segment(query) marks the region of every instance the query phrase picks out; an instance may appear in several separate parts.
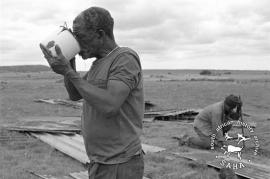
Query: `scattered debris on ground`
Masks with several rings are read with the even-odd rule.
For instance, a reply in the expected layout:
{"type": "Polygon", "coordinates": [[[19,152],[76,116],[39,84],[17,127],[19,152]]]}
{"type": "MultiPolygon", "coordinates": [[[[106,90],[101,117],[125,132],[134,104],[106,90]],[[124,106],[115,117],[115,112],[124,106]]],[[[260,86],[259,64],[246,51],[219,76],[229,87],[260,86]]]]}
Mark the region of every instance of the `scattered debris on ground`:
{"type": "Polygon", "coordinates": [[[50,117],[51,119],[55,118],[55,120],[44,120],[47,117],[34,117],[29,121],[23,121],[12,124],[4,125],[4,126],[7,130],[25,132],[43,132],[52,133],[71,134],[79,133],[81,132],[80,123],[80,118],[72,117],[50,117]],[[43,119],[43,120],[39,120],[40,118],[43,119]]]}
{"type": "MultiPolygon", "coordinates": [[[[89,179],[88,173],[87,171],[75,172],[69,174],[69,176],[63,176],[57,177],[49,175],[42,175],[32,171],[27,171],[30,173],[33,175],[34,175],[43,179],[89,179]]],[[[150,178],[144,177],[142,178],[144,179],[148,179],[150,178]]]]}
{"type": "MultiPolygon", "coordinates": [[[[45,116],[40,118],[42,120],[34,122],[29,119],[24,123],[25,127],[14,126],[14,127],[10,126],[6,129],[12,130],[16,128],[16,131],[22,132],[26,132],[33,136],[50,145],[56,149],[64,153],[80,162],[85,165],[90,162],[86,154],[86,153],[82,136],[76,133],[69,133],[69,135],[63,134],[63,131],[69,132],[69,126],[75,122],[73,121],[79,121],[79,118],[74,118],[72,122],[65,119],[65,117],[46,117],[51,119],[52,121],[48,121],[45,116]],[[26,124],[29,124],[29,129],[28,130],[26,124]],[[51,123],[53,120],[56,123],[51,123]],[[68,123],[69,125],[64,125],[68,123]]],[[[168,157],[172,160],[179,157],[184,158],[195,161],[196,165],[210,166],[219,169],[223,166],[220,165],[220,159],[216,158],[217,153],[211,151],[199,150],[192,150],[181,152],[172,152],[168,151],[164,148],[149,145],[145,144],[142,144],[143,149],[146,153],[153,153],[158,152],[167,151],[168,157]]],[[[260,179],[270,177],[270,170],[269,166],[262,164],[257,163],[244,160],[240,161],[247,167],[236,170],[236,174],[243,177],[253,179],[260,179]]],[[[34,172],[31,173],[44,179],[69,179],[74,178],[83,179],[87,176],[87,172],[83,171],[83,172],[74,173],[70,173],[70,176],[65,176],[57,177],[46,175],[40,175],[34,172]]],[[[190,177],[195,176],[198,171],[190,171],[183,174],[183,176],[190,177]]],[[[230,158],[225,160],[236,163],[238,159],[231,157],[230,158]]]]}
{"type": "Polygon", "coordinates": [[[53,99],[46,98],[42,99],[35,99],[34,102],[37,102],[51,104],[60,105],[64,105],[68,107],[72,107],[76,109],[81,109],[82,105],[82,101],[73,101],[66,99],[53,99]]]}
{"type": "Polygon", "coordinates": [[[227,157],[222,160],[218,157],[220,154],[216,152],[204,150],[195,150],[191,152],[181,153],[176,153],[178,152],[172,153],[175,155],[179,157],[185,158],[189,160],[198,161],[205,161],[207,165],[215,168],[220,169],[224,167],[221,165],[222,161],[226,161],[224,162],[225,168],[228,168],[232,169],[234,168],[235,173],[239,176],[246,178],[253,179],[263,179],[270,178],[270,169],[269,165],[261,164],[246,160],[243,159],[239,161],[239,160],[234,157],[227,157]]]}
{"type": "Polygon", "coordinates": [[[146,100],[145,103],[145,110],[148,111],[152,111],[153,109],[156,105],[151,102],[152,101],[146,100]]]}
{"type": "MultiPolygon", "coordinates": [[[[44,98],[42,99],[35,99],[34,102],[44,103],[58,105],[63,105],[68,107],[72,107],[76,109],[81,109],[81,108],[83,104],[82,100],[76,101],[72,101],[68,99],[56,99],[44,98]]],[[[154,110],[153,109],[156,105],[150,101],[145,101],[145,110],[148,111],[154,110]]]]}
{"type": "Polygon", "coordinates": [[[201,110],[202,109],[188,109],[184,110],[176,110],[161,114],[158,115],[154,117],[154,120],[171,121],[184,120],[193,121],[195,119],[196,115],[198,115],[201,110]]]}
{"type": "MultiPolygon", "coordinates": [[[[183,120],[187,120],[191,121],[194,120],[195,116],[202,110],[200,109],[192,109],[178,110],[174,109],[170,110],[166,110],[152,111],[153,109],[156,105],[153,103],[149,101],[145,101],[145,105],[144,122],[151,122],[155,120],[172,121],[183,120]]],[[[77,109],[81,109],[82,105],[82,101],[74,101],[62,99],[52,99],[46,98],[44,99],[36,99],[33,101],[44,103],[58,105],[63,105],[68,107],[72,107],[77,109]]]]}

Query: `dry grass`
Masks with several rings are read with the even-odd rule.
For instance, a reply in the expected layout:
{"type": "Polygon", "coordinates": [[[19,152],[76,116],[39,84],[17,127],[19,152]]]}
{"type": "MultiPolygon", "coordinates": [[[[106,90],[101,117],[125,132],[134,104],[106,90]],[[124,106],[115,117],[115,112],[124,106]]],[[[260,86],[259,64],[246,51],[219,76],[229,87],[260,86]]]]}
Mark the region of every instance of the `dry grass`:
{"type": "Polygon", "coordinates": [[[27,171],[34,171],[41,174],[51,174],[56,176],[60,176],[67,175],[71,172],[76,172],[85,169],[79,162],[73,160],[62,153],[57,151],[53,148],[46,144],[30,136],[16,132],[11,132],[1,129],[0,152],[1,152],[0,159],[1,163],[0,168],[0,179],[13,179],[17,178],[24,179],[31,179],[37,178],[27,171]]]}
{"type": "MultiPolygon", "coordinates": [[[[236,79],[234,82],[230,82],[196,81],[192,82],[186,81],[184,77],[194,75],[194,72],[164,71],[145,71],[145,98],[158,105],[157,109],[188,108],[200,108],[224,98],[228,94],[233,93],[241,95],[244,102],[244,112],[256,115],[251,120],[256,120],[258,135],[263,149],[262,153],[269,157],[267,150],[270,146],[270,133],[266,134],[269,129],[270,121],[265,119],[270,118],[270,83],[263,80],[268,73],[242,74],[237,74],[233,73],[228,77],[236,79]],[[163,76],[164,79],[172,79],[174,80],[161,81],[154,76],[163,76]],[[248,80],[247,76],[252,76],[252,80],[257,79],[256,82],[248,80]]],[[[32,102],[37,98],[59,98],[63,99],[67,98],[67,94],[61,82],[62,77],[51,72],[29,73],[31,72],[19,73],[0,73],[1,80],[0,93],[0,124],[14,123],[25,117],[32,116],[80,116],[81,110],[60,106],[32,102]]],[[[36,139],[20,133],[14,132],[9,132],[1,129],[0,136],[7,138],[4,140],[0,140],[0,178],[6,179],[13,178],[37,178],[25,171],[32,170],[42,174],[48,174],[57,176],[66,175],[71,172],[75,172],[84,170],[84,166],[76,161],[68,157],[36,139]]],[[[163,152],[159,154],[149,154],[145,156],[145,175],[150,178],[159,179],[173,179],[185,174],[187,178],[217,178],[217,171],[204,165],[199,164],[180,158],[171,159],[167,157],[169,153],[163,152]],[[192,171],[196,171],[196,173],[189,173],[192,171]]],[[[177,136],[185,132],[192,134],[190,124],[186,124],[179,122],[165,122],[157,121],[153,123],[145,123],[142,141],[145,143],[167,148],[170,151],[188,151],[188,148],[179,148],[176,141],[170,137],[177,136]]]]}
{"type": "Polygon", "coordinates": [[[145,163],[146,167],[145,168],[146,176],[150,178],[161,179],[177,179],[182,178],[189,179],[187,178],[194,179],[213,179],[218,178],[218,173],[215,169],[211,168],[208,168],[206,164],[190,161],[185,160],[177,158],[173,159],[168,159],[167,160],[165,152],[160,154],[152,154],[146,155],[145,159],[145,163]]]}

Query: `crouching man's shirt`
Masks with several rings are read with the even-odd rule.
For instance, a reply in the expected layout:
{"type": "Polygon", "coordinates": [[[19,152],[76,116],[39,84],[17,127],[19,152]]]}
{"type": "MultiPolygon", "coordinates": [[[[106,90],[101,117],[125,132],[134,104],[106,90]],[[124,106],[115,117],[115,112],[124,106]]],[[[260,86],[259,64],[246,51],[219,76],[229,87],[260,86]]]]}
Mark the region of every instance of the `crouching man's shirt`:
{"type": "Polygon", "coordinates": [[[223,101],[208,106],[201,111],[196,117],[194,121],[194,127],[206,136],[210,136],[213,134],[217,135],[215,136],[216,139],[221,141],[224,140],[223,134],[223,130],[221,129],[217,131],[219,125],[220,126],[221,126],[224,116],[224,105],[223,101]]]}

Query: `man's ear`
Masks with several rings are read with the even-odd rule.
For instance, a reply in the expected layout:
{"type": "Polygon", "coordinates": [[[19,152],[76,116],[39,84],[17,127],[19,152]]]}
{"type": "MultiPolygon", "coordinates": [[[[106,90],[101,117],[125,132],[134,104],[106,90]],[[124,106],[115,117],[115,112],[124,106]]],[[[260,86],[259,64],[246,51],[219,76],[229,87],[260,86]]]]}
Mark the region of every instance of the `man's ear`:
{"type": "Polygon", "coordinates": [[[106,34],[104,30],[100,29],[98,31],[97,29],[98,38],[102,38],[106,36],[106,34]]]}

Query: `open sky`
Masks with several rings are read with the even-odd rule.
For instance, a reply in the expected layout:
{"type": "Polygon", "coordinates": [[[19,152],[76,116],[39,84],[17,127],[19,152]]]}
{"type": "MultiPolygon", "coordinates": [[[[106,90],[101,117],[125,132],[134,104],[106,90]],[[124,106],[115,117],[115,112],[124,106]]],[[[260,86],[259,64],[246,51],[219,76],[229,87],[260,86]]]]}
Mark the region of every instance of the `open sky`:
{"type": "MultiPolygon", "coordinates": [[[[47,64],[39,48],[39,43],[44,39],[52,32],[58,29],[66,21],[70,27],[74,18],[82,11],[92,6],[98,6],[103,7],[109,10],[115,21],[115,37],[118,45],[131,47],[138,52],[141,58],[142,65],[144,69],[231,69],[270,70],[270,0],[67,0],[0,0],[0,20],[1,24],[0,33],[0,65],[8,65],[47,64]]],[[[77,65],[80,70],[87,70],[90,66],[93,60],[92,58],[85,61],[77,57],[77,65]]]]}

